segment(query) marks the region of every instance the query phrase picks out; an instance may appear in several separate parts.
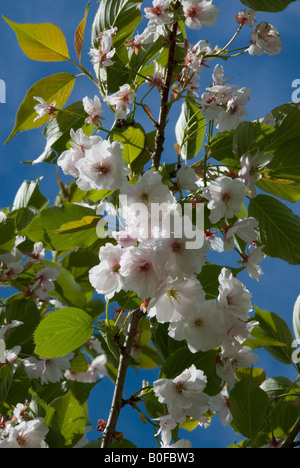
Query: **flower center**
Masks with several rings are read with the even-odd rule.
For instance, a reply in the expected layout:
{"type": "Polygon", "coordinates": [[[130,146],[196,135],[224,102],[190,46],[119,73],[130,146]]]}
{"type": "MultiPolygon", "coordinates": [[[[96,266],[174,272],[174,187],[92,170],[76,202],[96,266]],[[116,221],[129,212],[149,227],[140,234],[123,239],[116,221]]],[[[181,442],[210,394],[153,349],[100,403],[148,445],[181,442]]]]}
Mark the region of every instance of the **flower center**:
{"type": "Polygon", "coordinates": [[[137,272],[143,273],[147,273],[152,270],[152,265],[148,262],[147,262],[144,264],[139,266],[137,270],[139,271],[137,272]]]}
{"type": "Polygon", "coordinates": [[[198,320],[195,320],[194,324],[196,328],[201,328],[203,325],[203,321],[200,319],[196,319],[198,320]]]}

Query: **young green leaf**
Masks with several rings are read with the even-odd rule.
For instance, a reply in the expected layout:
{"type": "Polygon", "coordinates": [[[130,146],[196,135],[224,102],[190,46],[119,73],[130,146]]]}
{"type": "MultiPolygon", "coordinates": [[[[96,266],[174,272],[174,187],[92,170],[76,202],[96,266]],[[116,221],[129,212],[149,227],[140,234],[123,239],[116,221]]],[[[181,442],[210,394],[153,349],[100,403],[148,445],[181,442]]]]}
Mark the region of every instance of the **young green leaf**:
{"type": "Polygon", "coordinates": [[[36,347],[35,353],[41,357],[50,359],[65,355],[79,348],[89,340],[93,332],[92,319],[89,315],[80,309],[74,308],[63,308],[50,313],[41,321],[34,334],[34,339],[36,347]]]}
{"type": "Polygon", "coordinates": [[[65,37],[60,28],[55,25],[50,23],[36,24],[22,24],[16,23],[4,17],[2,18],[9,24],[16,34],[20,46],[23,51],[30,59],[40,61],[64,61],[70,59],[67,45],[65,37]]]}

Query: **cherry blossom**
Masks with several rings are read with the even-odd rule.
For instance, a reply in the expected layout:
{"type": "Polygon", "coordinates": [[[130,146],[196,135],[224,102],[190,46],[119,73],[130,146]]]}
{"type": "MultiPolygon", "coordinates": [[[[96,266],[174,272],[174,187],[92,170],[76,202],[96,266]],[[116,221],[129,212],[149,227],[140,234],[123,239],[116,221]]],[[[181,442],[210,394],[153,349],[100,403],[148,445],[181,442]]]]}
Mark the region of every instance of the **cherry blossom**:
{"type": "Polygon", "coordinates": [[[238,178],[232,179],[227,176],[222,176],[211,182],[208,188],[204,190],[203,195],[209,201],[208,206],[209,210],[211,210],[210,219],[213,224],[217,223],[219,221],[224,217],[229,219],[233,217],[235,213],[239,213],[242,204],[246,193],[246,189],[242,180],[238,178]]]}
{"type": "Polygon", "coordinates": [[[251,192],[252,197],[256,197],[256,190],[255,183],[262,178],[262,174],[259,173],[260,170],[271,162],[274,156],[270,154],[265,154],[259,150],[258,150],[256,154],[253,156],[247,153],[240,158],[241,168],[238,174],[241,179],[243,180],[245,185],[251,192]]]}
{"type": "Polygon", "coordinates": [[[100,99],[97,95],[95,95],[93,100],[87,97],[87,96],[83,98],[82,102],[83,102],[84,111],[88,114],[88,116],[85,120],[87,124],[96,123],[101,117],[100,118],[102,111],[103,113],[102,106],[100,99]]]}
{"type": "Polygon", "coordinates": [[[214,300],[209,300],[198,303],[194,302],[194,306],[182,321],[170,324],[168,332],[171,337],[180,341],[185,339],[190,350],[193,353],[200,351],[207,351],[221,345],[223,335],[226,330],[224,316],[214,300]]]}
{"type": "Polygon", "coordinates": [[[282,44],[280,36],[278,31],[276,27],[266,22],[262,22],[255,26],[252,32],[252,41],[249,41],[253,44],[249,47],[248,52],[252,55],[260,55],[264,53],[271,55],[275,55],[279,54],[282,50],[282,44]]]}
{"type": "Polygon", "coordinates": [[[169,279],[163,282],[155,295],[150,301],[148,307],[148,314],[151,318],[155,316],[158,321],[162,323],[169,322],[181,322],[187,320],[183,317],[189,317],[191,311],[196,303],[201,302],[205,299],[205,294],[199,281],[195,278],[190,278],[188,279],[169,279]]]}
{"type": "Polygon", "coordinates": [[[115,246],[109,243],[108,243],[101,247],[99,252],[100,264],[92,268],[89,272],[89,280],[91,284],[99,294],[104,294],[109,299],[111,299],[115,293],[120,291],[123,285],[122,278],[119,273],[120,267],[120,261],[123,254],[123,249],[119,246],[115,246]]]}
{"type": "Polygon", "coordinates": [[[164,24],[168,24],[172,21],[173,17],[173,13],[171,12],[170,11],[171,0],[153,0],[153,6],[151,7],[144,8],[145,16],[148,20],[149,18],[149,22],[152,23],[160,25],[164,24]]]}
{"type": "Polygon", "coordinates": [[[219,8],[212,4],[212,0],[181,0],[185,17],[186,18],[185,23],[187,27],[196,30],[202,29],[202,26],[212,27],[216,21],[218,17],[219,13],[219,8]]]}
{"type": "Polygon", "coordinates": [[[83,190],[90,190],[94,189],[98,190],[102,190],[106,189],[111,190],[116,190],[126,181],[126,169],[122,153],[122,144],[116,141],[112,143],[106,140],[101,140],[85,151],[85,157],[78,160],[79,161],[75,165],[79,173],[79,177],[76,182],[79,187],[83,190]]]}
{"type": "Polygon", "coordinates": [[[113,94],[103,99],[107,104],[115,107],[115,115],[114,113],[115,120],[125,119],[130,112],[129,104],[133,103],[136,96],[135,91],[131,90],[130,85],[125,83],[120,89],[120,90],[113,94]]]}
{"type": "Polygon", "coordinates": [[[255,20],[257,13],[256,11],[249,9],[243,9],[245,10],[240,10],[239,12],[235,17],[236,24],[237,23],[241,25],[246,25],[251,27],[256,20],[255,20]]]}
{"type": "Polygon", "coordinates": [[[165,378],[157,380],[153,383],[154,392],[160,403],[167,404],[168,412],[176,421],[182,421],[182,417],[189,416],[199,420],[208,408],[209,397],[204,392],[207,383],[207,379],[203,372],[192,365],[191,367],[185,370],[178,376],[173,379],[167,379],[165,378]]]}
{"type": "Polygon", "coordinates": [[[38,115],[34,120],[34,122],[40,118],[44,117],[46,115],[50,115],[50,119],[57,110],[56,106],[56,102],[55,101],[50,104],[47,103],[43,98],[39,97],[34,97],[34,99],[38,101],[41,104],[37,104],[34,108],[38,115]]]}

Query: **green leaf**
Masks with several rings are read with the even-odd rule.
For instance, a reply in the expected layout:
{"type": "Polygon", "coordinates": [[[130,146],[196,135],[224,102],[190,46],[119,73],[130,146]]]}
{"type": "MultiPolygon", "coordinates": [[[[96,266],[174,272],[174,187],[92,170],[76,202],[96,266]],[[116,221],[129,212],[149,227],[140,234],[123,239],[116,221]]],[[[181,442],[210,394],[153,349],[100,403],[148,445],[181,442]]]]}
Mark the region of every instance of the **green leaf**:
{"type": "Polygon", "coordinates": [[[266,422],[266,416],[269,403],[268,395],[256,385],[252,378],[243,379],[234,386],[230,393],[229,400],[229,404],[233,418],[234,425],[242,435],[248,438],[253,442],[266,422]]]}
{"type": "Polygon", "coordinates": [[[30,346],[33,345],[33,334],[40,321],[40,313],[34,301],[29,299],[25,300],[22,294],[20,298],[9,302],[5,309],[5,317],[8,323],[11,323],[14,319],[23,323],[19,326],[11,329],[6,340],[6,345],[7,349],[12,349],[14,346],[21,345],[29,341],[30,346]]]}
{"type": "Polygon", "coordinates": [[[284,10],[287,6],[294,2],[296,0],[241,0],[243,4],[254,10],[258,11],[277,12],[284,10]]]}
{"type": "Polygon", "coordinates": [[[294,203],[298,202],[300,198],[300,185],[290,180],[280,179],[271,179],[262,177],[263,178],[256,182],[256,186],[261,190],[275,197],[294,203]]]}
{"type": "Polygon", "coordinates": [[[61,153],[66,150],[68,142],[70,141],[70,132],[72,128],[75,131],[82,127],[85,133],[91,132],[94,128],[91,124],[88,128],[85,124],[86,115],[84,111],[82,102],[80,101],[71,104],[62,111],[58,112],[55,117],[51,119],[45,127],[43,134],[47,141],[43,153],[33,161],[27,161],[26,164],[35,164],[43,162],[56,162],[61,153]]]}
{"type": "Polygon", "coordinates": [[[83,231],[92,227],[96,227],[97,224],[102,218],[98,216],[86,216],[82,218],[82,219],[70,222],[62,225],[57,231],[57,233],[62,234],[69,234],[71,233],[83,231]]]}
{"type": "Polygon", "coordinates": [[[296,339],[300,340],[300,295],[299,295],[295,303],[293,311],[293,328],[296,339]]]}
{"type": "Polygon", "coordinates": [[[125,163],[129,165],[133,165],[132,164],[144,149],[145,139],[145,135],[141,128],[137,127],[130,127],[121,133],[115,133],[112,139],[119,141],[123,143],[123,155],[125,163]]]}
{"type": "Polygon", "coordinates": [[[259,228],[261,237],[261,241],[264,246],[264,250],[265,254],[271,257],[279,258],[293,265],[300,264],[300,246],[299,242],[300,234],[300,218],[289,208],[286,205],[272,197],[265,195],[259,195],[250,201],[248,211],[249,215],[257,219],[259,223],[259,228]]]}
{"type": "Polygon", "coordinates": [[[36,346],[35,353],[44,358],[49,358],[49,359],[65,355],[79,348],[88,341],[93,332],[92,319],[89,315],[80,309],[74,308],[67,308],[53,311],[45,317],[35,331],[34,338],[36,346]]]}
{"type": "Polygon", "coordinates": [[[185,159],[193,159],[199,152],[202,146],[206,130],[206,122],[199,110],[189,99],[185,99],[182,105],[182,111],[175,128],[177,142],[180,146],[181,150],[181,156],[185,159]]]}
{"type": "Polygon", "coordinates": [[[276,341],[280,343],[284,343],[285,346],[276,346],[272,345],[264,346],[267,352],[280,362],[288,365],[292,364],[292,343],[294,339],[292,334],[289,328],[284,320],[276,314],[272,312],[260,310],[256,305],[255,308],[255,318],[259,323],[261,328],[272,338],[276,341]]]}
{"type": "Polygon", "coordinates": [[[261,386],[266,379],[267,377],[266,373],[264,369],[254,368],[237,368],[235,372],[239,380],[252,378],[254,383],[258,386],[261,386]]]}
{"type": "Polygon", "coordinates": [[[89,1],[86,7],[83,19],[82,19],[77,28],[75,33],[74,42],[75,49],[80,65],[81,63],[82,49],[85,29],[87,17],[89,9],[90,3],[89,1]]]}
{"type": "Polygon", "coordinates": [[[7,413],[7,407],[11,408],[12,405],[16,406],[18,403],[27,401],[28,392],[31,382],[25,370],[23,363],[18,363],[0,366],[0,411],[3,415],[7,413]]]}
{"type": "MultiPolygon", "coordinates": [[[[51,424],[62,436],[64,440],[63,448],[72,446],[78,442],[84,434],[86,423],[85,413],[83,408],[74,396],[70,390],[67,394],[56,401],[52,405],[55,409],[55,417],[51,424]]],[[[61,447],[52,447],[56,449],[61,447]]]]}
{"type": "Polygon", "coordinates": [[[49,104],[55,103],[56,108],[62,108],[67,101],[74,87],[76,78],[74,75],[67,73],[57,73],[59,74],[52,75],[42,79],[33,85],[26,94],[24,99],[18,110],[14,127],[12,132],[6,141],[7,144],[18,132],[40,127],[50,120],[48,114],[41,118],[35,119],[38,115],[34,109],[34,107],[39,103],[33,98],[38,97],[42,98],[49,104]]]}
{"type": "Polygon", "coordinates": [[[98,237],[95,228],[81,230],[64,235],[58,232],[62,225],[72,222],[81,220],[86,216],[94,216],[95,213],[93,209],[75,204],[70,203],[66,203],[59,206],[47,207],[42,210],[30,223],[22,232],[22,235],[28,236],[32,241],[37,242],[41,241],[46,249],[54,250],[58,251],[69,250],[75,247],[86,247],[90,246],[98,240],[98,237]]]}
{"type": "Polygon", "coordinates": [[[293,384],[288,378],[284,377],[273,377],[275,378],[270,378],[265,381],[261,386],[262,389],[267,393],[269,397],[278,397],[289,393],[294,390],[293,389],[293,384]]]}
{"type": "Polygon", "coordinates": [[[22,24],[16,23],[4,17],[2,18],[9,24],[16,34],[20,46],[23,51],[30,59],[40,61],[64,61],[70,59],[67,45],[65,37],[61,30],[55,25],[50,23],[36,24],[22,24]]]}
{"type": "Polygon", "coordinates": [[[143,18],[140,11],[142,3],[142,0],[102,0],[94,20],[92,27],[92,42],[96,47],[98,43],[96,37],[106,29],[116,27],[118,28],[117,33],[113,38],[114,46],[117,48],[128,40],[130,39],[136,28],[143,18]]]}
{"type": "Polygon", "coordinates": [[[48,201],[40,192],[39,189],[39,184],[42,178],[40,178],[35,181],[24,181],[18,190],[13,203],[12,210],[17,210],[21,208],[30,207],[40,209],[46,205],[48,201]]]}
{"type": "Polygon", "coordinates": [[[1,217],[0,226],[0,251],[2,250],[7,252],[12,250],[14,246],[15,242],[15,223],[13,219],[8,217],[4,217],[3,220],[1,217]]]}
{"type": "Polygon", "coordinates": [[[221,133],[217,133],[213,138],[210,144],[210,153],[213,158],[223,164],[227,164],[229,165],[236,166],[237,160],[233,151],[233,141],[234,131],[230,132],[226,131],[221,133]]]}
{"type": "Polygon", "coordinates": [[[239,159],[242,155],[251,150],[251,148],[256,142],[260,134],[260,124],[253,122],[243,122],[239,124],[233,135],[233,151],[239,159]]]}

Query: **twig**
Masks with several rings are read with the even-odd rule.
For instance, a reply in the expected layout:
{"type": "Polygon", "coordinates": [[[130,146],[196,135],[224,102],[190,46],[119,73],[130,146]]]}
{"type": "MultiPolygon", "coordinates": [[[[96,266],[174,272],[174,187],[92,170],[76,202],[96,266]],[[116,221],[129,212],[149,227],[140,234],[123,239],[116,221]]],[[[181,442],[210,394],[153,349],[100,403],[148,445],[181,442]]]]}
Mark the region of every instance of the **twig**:
{"type": "Polygon", "coordinates": [[[300,417],[289,435],[286,440],[281,447],[282,448],[291,448],[295,447],[294,439],[295,439],[300,432],[300,417]]]}
{"type": "Polygon", "coordinates": [[[120,412],[124,404],[122,399],[125,380],[129,363],[131,352],[139,322],[144,315],[144,313],[140,310],[136,310],[132,315],[124,345],[120,357],[117,377],[110,413],[103,435],[101,448],[110,448],[114,435],[120,412]]]}
{"type": "Polygon", "coordinates": [[[178,28],[178,23],[177,21],[173,24],[171,32],[169,36],[169,53],[164,85],[162,86],[161,97],[160,113],[158,122],[156,135],[155,142],[155,150],[152,156],[152,166],[156,168],[159,166],[161,158],[163,151],[163,147],[165,139],[165,129],[167,121],[168,111],[169,109],[168,104],[169,94],[171,86],[173,74],[176,65],[175,61],[175,57],[176,39],[178,28]]]}

